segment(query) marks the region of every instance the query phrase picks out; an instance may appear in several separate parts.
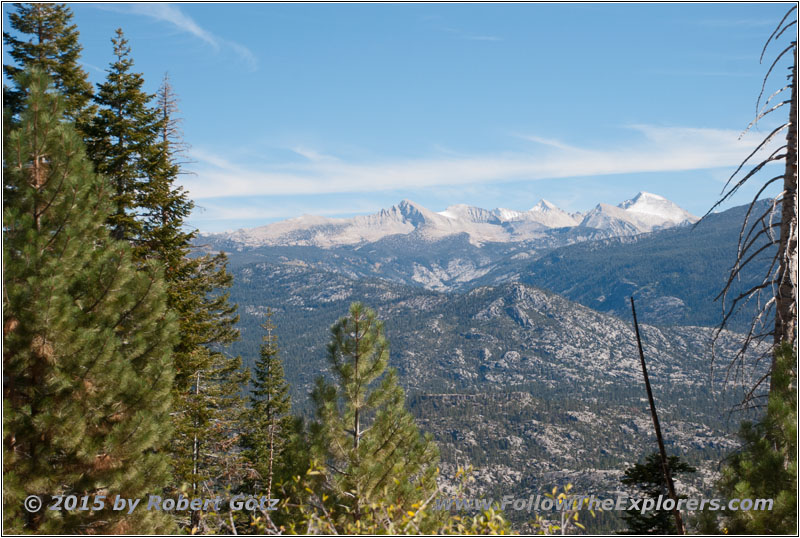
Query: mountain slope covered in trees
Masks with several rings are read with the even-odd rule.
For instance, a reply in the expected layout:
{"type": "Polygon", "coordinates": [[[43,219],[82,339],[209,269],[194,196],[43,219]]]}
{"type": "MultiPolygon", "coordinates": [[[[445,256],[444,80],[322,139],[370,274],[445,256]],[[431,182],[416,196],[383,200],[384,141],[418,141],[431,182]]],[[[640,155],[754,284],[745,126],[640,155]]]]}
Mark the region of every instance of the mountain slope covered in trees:
{"type": "MultiPolygon", "coordinates": [[[[652,323],[714,326],[720,322],[723,304],[715,299],[725,284],[727,273],[734,264],[738,235],[747,206],[741,206],[708,217],[693,227],[680,227],[628,238],[616,238],[567,246],[555,249],[518,268],[515,273],[520,281],[549,289],[596,310],[613,313],[623,318],[629,317],[630,306],[626,298],[635,294],[642,311],[652,323]]],[[[745,271],[735,289],[746,289],[758,283],[773,254],[771,250],[767,250],[745,271]]],[[[743,329],[745,315],[733,321],[731,328],[743,329]]],[[[771,202],[762,199],[755,210],[762,212],[771,202]]],[[[485,279],[492,279],[495,274],[488,274],[485,279]]]]}
{"type": "MultiPolygon", "coordinates": [[[[326,371],[325,351],[326,331],[350,302],[358,300],[373,305],[386,324],[387,339],[391,342],[390,366],[397,368],[401,382],[410,395],[410,404],[423,429],[434,434],[442,450],[443,468],[454,473],[456,463],[473,463],[478,469],[479,489],[492,493],[494,483],[506,491],[522,485],[538,488],[570,481],[592,491],[613,491],[620,472],[654,444],[631,323],[573,303],[553,293],[519,283],[477,288],[467,293],[446,294],[379,280],[355,279],[294,265],[253,264],[236,269],[237,282],[231,298],[240,304],[243,341],[234,349],[250,357],[251,338],[265,313],[263,304],[278,304],[273,318],[283,336],[282,355],[296,406],[307,409],[313,378],[326,371]]],[[[735,446],[735,421],[727,421],[727,412],[742,394],[730,387],[722,392],[724,369],[718,369],[713,380],[709,374],[709,347],[713,329],[705,327],[658,327],[646,324],[643,328],[646,353],[669,447],[699,464],[701,471],[696,488],[708,489],[712,469],[701,462],[715,461],[735,446]]],[[[723,340],[722,353],[733,346],[731,340],[723,340]]]]}

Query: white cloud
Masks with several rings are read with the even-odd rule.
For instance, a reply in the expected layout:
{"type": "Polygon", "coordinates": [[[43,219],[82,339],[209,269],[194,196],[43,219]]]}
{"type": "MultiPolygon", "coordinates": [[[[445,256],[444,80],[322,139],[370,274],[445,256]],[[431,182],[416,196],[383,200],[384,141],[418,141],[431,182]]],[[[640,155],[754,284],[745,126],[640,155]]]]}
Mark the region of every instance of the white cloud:
{"type": "Polygon", "coordinates": [[[117,11],[124,9],[125,12],[149,17],[156,20],[174,25],[181,31],[191,34],[211,46],[218,51],[226,48],[231,50],[247,65],[250,70],[256,70],[258,62],[256,56],[244,45],[217,36],[203,28],[177,6],[172,4],[154,3],[135,3],[131,4],[124,4],[124,8],[121,6],[97,4],[102,9],[109,9],[117,11]]]}
{"type": "Polygon", "coordinates": [[[583,151],[581,149],[571,145],[566,144],[559,140],[531,135],[516,135],[517,137],[539,144],[552,147],[563,150],[572,151],[583,151]]]}
{"type": "Polygon", "coordinates": [[[758,143],[758,135],[749,134],[739,141],[740,131],[697,128],[632,125],[629,128],[642,136],[624,148],[600,149],[580,148],[560,142],[533,136],[526,137],[537,144],[527,153],[509,153],[460,157],[449,155],[433,158],[364,163],[353,163],[332,159],[310,159],[320,153],[305,148],[294,150],[309,157],[311,162],[299,164],[282,164],[258,170],[232,164],[210,152],[195,150],[192,155],[198,164],[194,168],[198,175],[184,178],[185,185],[193,198],[200,199],[233,196],[322,194],[352,192],[371,192],[389,190],[587,176],[710,169],[736,166],[758,143]]]}
{"type": "Polygon", "coordinates": [[[99,73],[105,74],[106,72],[105,70],[101,68],[87,62],[79,60],[79,62],[82,66],[90,69],[99,73]]]}
{"type": "Polygon", "coordinates": [[[256,70],[258,65],[258,60],[254,53],[244,46],[235,42],[224,40],[220,40],[226,45],[232,48],[243,62],[247,64],[248,68],[252,71],[256,70]]]}
{"type": "Polygon", "coordinates": [[[190,33],[216,48],[219,49],[219,44],[218,40],[214,35],[202,28],[192,19],[181,11],[179,7],[170,4],[148,3],[142,3],[138,4],[132,4],[129,6],[132,13],[148,16],[157,20],[172,23],[183,31],[190,33]]]}
{"type": "Polygon", "coordinates": [[[313,149],[308,148],[303,146],[298,146],[290,149],[296,154],[301,156],[310,161],[315,162],[325,161],[336,160],[336,158],[321,153],[313,149]]]}

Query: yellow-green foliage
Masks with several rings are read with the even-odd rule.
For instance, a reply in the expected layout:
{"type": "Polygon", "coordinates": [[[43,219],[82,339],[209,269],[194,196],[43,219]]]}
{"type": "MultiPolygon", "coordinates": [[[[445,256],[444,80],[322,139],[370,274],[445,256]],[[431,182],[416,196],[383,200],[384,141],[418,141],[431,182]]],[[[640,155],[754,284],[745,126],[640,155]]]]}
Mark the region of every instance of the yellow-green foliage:
{"type": "MultiPolygon", "coordinates": [[[[280,486],[278,495],[283,497],[278,509],[288,525],[277,527],[272,520],[276,512],[264,513],[252,518],[253,534],[292,534],[325,535],[340,534],[363,535],[373,534],[378,535],[432,534],[453,535],[500,535],[517,534],[497,506],[474,514],[458,513],[434,509],[433,504],[437,496],[445,494],[439,489],[409,507],[374,502],[362,508],[361,517],[357,520],[336,514],[346,508],[334,505],[335,501],[329,495],[316,493],[325,476],[319,464],[314,462],[304,475],[294,477],[291,483],[280,486]]],[[[552,521],[537,514],[526,531],[540,535],[561,534],[574,534],[585,529],[579,520],[579,511],[582,507],[575,500],[572,509],[557,513],[558,521],[552,521]]],[[[460,469],[456,475],[458,486],[454,496],[463,497],[467,485],[473,481],[471,469],[460,469]]],[[[572,487],[570,483],[560,492],[556,487],[547,496],[557,501],[566,499],[572,487]]]]}
{"type": "MultiPolygon", "coordinates": [[[[286,519],[292,522],[285,527],[275,528],[268,513],[254,519],[253,524],[260,533],[278,532],[290,534],[492,534],[511,534],[510,525],[500,511],[494,508],[474,515],[461,515],[431,508],[434,500],[441,492],[438,488],[431,494],[420,496],[420,501],[405,507],[390,503],[373,502],[361,508],[360,518],[345,517],[349,508],[337,505],[329,495],[316,493],[325,475],[315,461],[304,475],[294,477],[293,481],[280,489],[284,497],[278,508],[291,516],[286,519]]],[[[459,470],[459,477],[469,474],[459,470]]],[[[460,492],[467,481],[463,479],[460,492]]]]}

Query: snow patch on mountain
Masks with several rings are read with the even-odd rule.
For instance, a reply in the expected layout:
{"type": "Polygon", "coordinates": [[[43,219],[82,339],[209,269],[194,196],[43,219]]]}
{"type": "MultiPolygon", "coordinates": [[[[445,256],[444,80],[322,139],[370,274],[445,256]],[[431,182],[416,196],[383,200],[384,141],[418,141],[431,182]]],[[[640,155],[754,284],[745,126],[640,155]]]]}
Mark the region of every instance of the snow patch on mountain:
{"type": "Polygon", "coordinates": [[[699,219],[665,198],[651,193],[640,192],[633,198],[625,201],[616,206],[601,203],[585,215],[579,226],[601,229],[610,231],[616,235],[632,235],[680,225],[695,223],[699,219]]]}
{"type": "Polygon", "coordinates": [[[503,208],[488,210],[463,204],[453,205],[437,213],[408,200],[374,214],[358,216],[348,219],[323,217],[307,215],[251,229],[243,229],[222,234],[212,234],[212,238],[229,240],[243,247],[274,246],[313,246],[324,248],[372,243],[389,236],[415,234],[421,239],[432,241],[458,234],[466,234],[472,244],[478,246],[489,242],[503,243],[524,241],[539,238],[553,229],[578,227],[600,229],[615,235],[632,235],[677,225],[696,222],[697,218],[663,197],[641,191],[635,197],[616,206],[600,204],[586,214],[566,212],[547,200],[542,199],[528,211],[519,211],[503,208]]]}
{"type": "Polygon", "coordinates": [[[519,220],[524,214],[524,212],[503,208],[497,208],[492,211],[492,213],[503,222],[519,220]]]}
{"type": "Polygon", "coordinates": [[[493,212],[477,207],[460,204],[448,207],[444,212],[437,213],[453,220],[461,220],[474,223],[485,223],[498,224],[502,221],[493,212]]]}
{"type": "Polygon", "coordinates": [[[655,194],[644,192],[639,192],[633,199],[627,200],[619,204],[619,207],[630,213],[634,213],[651,222],[658,223],[654,225],[663,227],[666,222],[675,225],[686,223],[694,223],[699,219],[665,198],[655,194]]]}
{"type": "Polygon", "coordinates": [[[527,212],[530,220],[533,220],[551,228],[572,227],[580,224],[572,216],[545,199],[541,199],[538,203],[527,212]]]}

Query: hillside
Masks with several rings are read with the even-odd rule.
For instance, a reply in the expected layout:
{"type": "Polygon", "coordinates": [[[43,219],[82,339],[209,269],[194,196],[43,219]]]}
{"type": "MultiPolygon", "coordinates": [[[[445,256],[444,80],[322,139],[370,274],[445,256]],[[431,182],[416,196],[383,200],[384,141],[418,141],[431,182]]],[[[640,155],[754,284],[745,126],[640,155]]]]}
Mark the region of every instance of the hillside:
{"type": "MultiPolygon", "coordinates": [[[[245,248],[230,251],[235,282],[230,298],[240,305],[242,340],[231,349],[250,363],[257,355],[262,334],[259,328],[268,307],[274,309],[281,350],[296,411],[310,413],[308,395],[317,376],[325,375],[328,328],[357,300],[377,309],[392,347],[390,365],[397,369],[418,422],[437,439],[442,451],[445,474],[468,462],[476,467],[476,490],[489,495],[521,486],[538,489],[570,481],[583,491],[615,492],[621,470],[655,448],[627,303],[630,293],[637,295],[645,351],[669,450],[682,455],[702,470],[690,487],[706,491],[716,471],[709,465],[736,447],[734,432],[739,419],[727,413],[741,395],[740,389],[724,383],[724,357],[733,351],[736,336],[726,334],[721,343],[720,360],[712,379],[709,348],[719,307],[712,301],[733,253],[744,207],[708,217],[695,227],[681,226],[634,236],[611,238],[601,230],[577,227],[549,230],[550,246],[532,250],[529,243],[487,243],[476,247],[465,232],[431,241],[419,233],[395,234],[362,245],[322,248],[309,245],[245,248]],[[593,230],[594,240],[575,235],[593,230]]],[[[450,208],[453,213],[491,221],[493,216],[463,208],[450,208]]]]}
{"type": "MultiPolygon", "coordinates": [[[[618,238],[583,243],[554,249],[528,263],[519,265],[510,276],[507,272],[502,279],[517,277],[520,281],[548,289],[596,310],[613,313],[625,319],[629,316],[630,307],[627,298],[633,293],[638,299],[643,316],[651,322],[662,324],[688,324],[714,326],[720,322],[723,304],[715,299],[722,289],[735,259],[737,239],[746,208],[742,206],[709,216],[694,227],[680,227],[629,238],[618,238]]],[[[773,251],[768,250],[755,262],[735,289],[746,289],[761,281],[773,251]]],[[[732,327],[742,329],[746,314],[734,320],[732,327]]],[[[758,213],[765,209],[769,201],[760,201],[758,213]]],[[[498,273],[490,273],[484,280],[498,279],[498,273]]]]}
{"type": "MultiPolygon", "coordinates": [[[[568,480],[588,491],[610,491],[617,487],[618,471],[653,448],[654,441],[630,322],[581,306],[550,292],[517,283],[478,288],[464,294],[446,294],[379,280],[354,279],[305,267],[261,263],[235,269],[237,284],[232,298],[240,304],[242,342],[233,349],[252,362],[261,336],[258,326],[268,305],[275,309],[282,355],[297,408],[308,411],[308,395],[314,379],[326,371],[327,328],[344,312],[351,301],[360,300],[373,307],[384,320],[392,351],[390,365],[398,369],[412,409],[423,427],[434,434],[441,447],[446,465],[469,462],[478,468],[477,487],[486,492],[524,484],[537,487],[568,480]],[[513,392],[513,401],[503,402],[513,392]]],[[[652,380],[670,450],[680,453],[704,468],[698,488],[708,487],[712,470],[701,462],[714,461],[735,446],[733,432],[737,421],[728,421],[726,412],[740,394],[732,388],[720,392],[724,372],[719,369],[711,382],[708,346],[713,329],[700,327],[660,328],[645,324],[642,329],[652,380]]]]}

